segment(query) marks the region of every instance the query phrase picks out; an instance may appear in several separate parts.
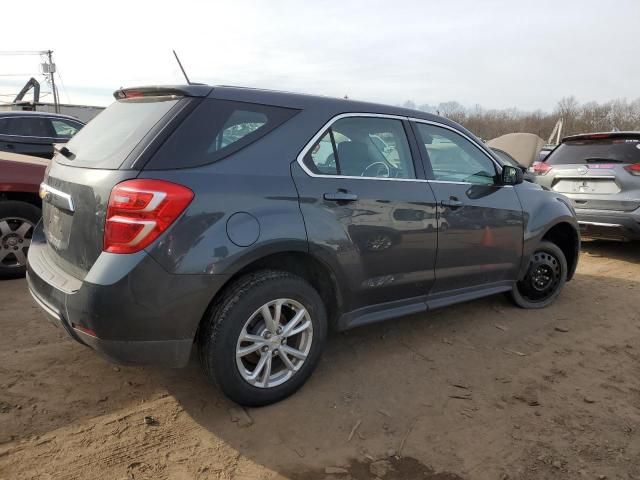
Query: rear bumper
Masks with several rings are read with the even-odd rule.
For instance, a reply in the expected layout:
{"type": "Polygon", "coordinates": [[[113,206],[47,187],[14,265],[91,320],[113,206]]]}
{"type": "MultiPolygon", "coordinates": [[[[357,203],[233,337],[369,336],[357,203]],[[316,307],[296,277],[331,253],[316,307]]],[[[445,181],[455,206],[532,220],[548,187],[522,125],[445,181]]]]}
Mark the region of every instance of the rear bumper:
{"type": "Polygon", "coordinates": [[[212,298],[227,278],[223,275],[174,275],[167,272],[144,252],[131,255],[102,254],[84,280],[67,281],[68,277],[47,255],[47,245],[36,241],[31,244],[28,259],[27,280],[30,293],[52,323],[61,328],[73,339],[91,348],[111,361],[124,364],[149,364],[176,367],[185,366],[189,359],[196,330],[212,298]]]}
{"type": "Polygon", "coordinates": [[[74,340],[94,350],[102,356],[112,362],[125,365],[146,364],[160,365],[171,367],[180,367],[186,365],[189,359],[193,339],[155,341],[105,340],[84,332],[76,328],[61,314],[45,303],[34,291],[29,282],[30,292],[36,303],[41,307],[52,324],[63,330],[74,340]]]}
{"type": "Polygon", "coordinates": [[[583,209],[575,209],[582,236],[589,238],[594,238],[620,240],[640,240],[640,209],[630,212],[583,209]]]}

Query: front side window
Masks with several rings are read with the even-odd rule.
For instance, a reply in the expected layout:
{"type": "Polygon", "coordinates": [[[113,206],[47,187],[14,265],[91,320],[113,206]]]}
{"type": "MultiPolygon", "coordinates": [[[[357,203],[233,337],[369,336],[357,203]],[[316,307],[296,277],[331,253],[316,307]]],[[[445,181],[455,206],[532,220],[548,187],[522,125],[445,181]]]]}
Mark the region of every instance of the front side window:
{"type": "Polygon", "coordinates": [[[407,138],[402,121],[393,119],[368,117],[347,117],[336,121],[313,146],[305,157],[305,165],[313,172],[317,174],[375,178],[392,178],[411,179],[415,178],[415,172],[407,138]]]}
{"type": "Polygon", "coordinates": [[[458,133],[448,129],[429,124],[417,123],[416,127],[421,140],[427,152],[435,180],[457,182],[466,182],[474,184],[491,185],[496,182],[496,171],[493,161],[473,143],[458,133]]]}
{"type": "Polygon", "coordinates": [[[51,123],[56,134],[56,138],[68,139],[72,137],[83,126],[80,124],[60,119],[51,119],[51,123]]]}

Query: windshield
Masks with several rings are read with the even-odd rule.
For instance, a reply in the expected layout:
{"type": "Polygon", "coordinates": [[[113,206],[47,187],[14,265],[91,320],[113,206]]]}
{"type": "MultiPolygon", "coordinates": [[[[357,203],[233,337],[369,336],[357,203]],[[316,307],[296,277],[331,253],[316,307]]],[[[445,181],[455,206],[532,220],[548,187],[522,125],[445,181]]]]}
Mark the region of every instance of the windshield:
{"type": "Polygon", "coordinates": [[[609,162],[614,163],[635,163],[640,162],[640,139],[633,139],[615,138],[611,139],[583,140],[569,141],[562,144],[547,157],[546,163],[551,165],[574,164],[603,163],[609,162]]]}
{"type": "Polygon", "coordinates": [[[67,143],[66,147],[71,153],[64,156],[59,154],[55,157],[57,162],[72,166],[107,169],[118,169],[142,139],[179,101],[179,97],[170,96],[147,97],[119,100],[115,102],[90,122],[67,143]]]}

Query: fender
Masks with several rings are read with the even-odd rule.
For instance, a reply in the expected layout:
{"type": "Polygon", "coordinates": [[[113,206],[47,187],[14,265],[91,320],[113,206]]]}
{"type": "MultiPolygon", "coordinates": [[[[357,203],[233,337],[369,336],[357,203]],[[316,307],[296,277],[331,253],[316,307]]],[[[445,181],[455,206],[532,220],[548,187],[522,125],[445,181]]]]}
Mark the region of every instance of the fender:
{"type": "Polygon", "coordinates": [[[519,279],[523,278],[526,273],[529,263],[529,259],[546,234],[558,224],[568,224],[575,233],[575,261],[568,265],[568,281],[572,278],[576,270],[580,243],[579,228],[575,214],[570,202],[565,196],[548,191],[535,184],[525,182],[515,189],[522,205],[524,225],[523,252],[519,275],[519,279]]]}

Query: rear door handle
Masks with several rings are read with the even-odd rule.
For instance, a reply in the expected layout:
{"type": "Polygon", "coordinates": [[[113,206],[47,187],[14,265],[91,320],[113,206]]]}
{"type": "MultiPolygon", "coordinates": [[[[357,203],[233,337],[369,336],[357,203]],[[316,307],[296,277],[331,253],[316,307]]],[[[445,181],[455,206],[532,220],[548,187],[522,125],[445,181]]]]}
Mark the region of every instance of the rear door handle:
{"type": "Polygon", "coordinates": [[[445,200],[441,201],[441,206],[444,207],[455,208],[453,209],[458,208],[463,206],[463,202],[461,201],[456,197],[450,197],[449,200],[445,200]]]}
{"type": "Polygon", "coordinates": [[[6,148],[9,149],[13,150],[14,148],[15,150],[15,145],[13,144],[6,144],[6,148]]]}
{"type": "Polygon", "coordinates": [[[325,201],[344,202],[350,202],[357,201],[358,197],[356,194],[344,192],[337,192],[333,193],[324,193],[323,197],[325,201]]]}

